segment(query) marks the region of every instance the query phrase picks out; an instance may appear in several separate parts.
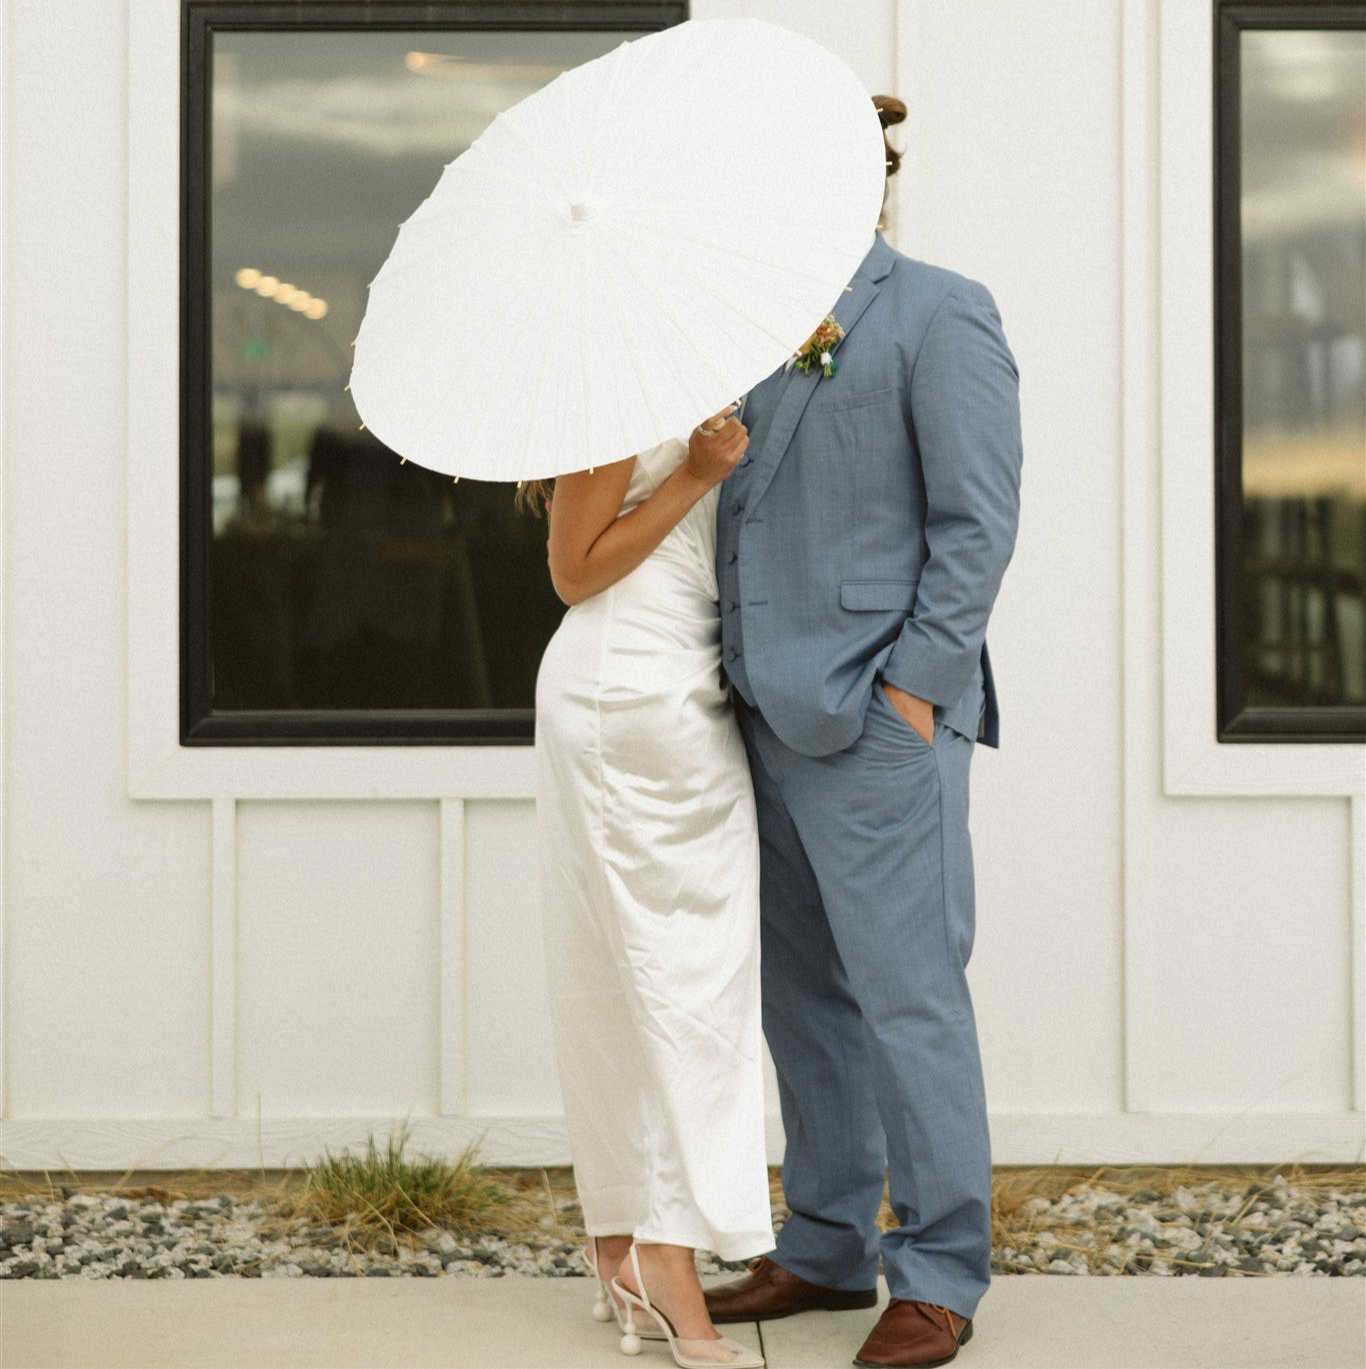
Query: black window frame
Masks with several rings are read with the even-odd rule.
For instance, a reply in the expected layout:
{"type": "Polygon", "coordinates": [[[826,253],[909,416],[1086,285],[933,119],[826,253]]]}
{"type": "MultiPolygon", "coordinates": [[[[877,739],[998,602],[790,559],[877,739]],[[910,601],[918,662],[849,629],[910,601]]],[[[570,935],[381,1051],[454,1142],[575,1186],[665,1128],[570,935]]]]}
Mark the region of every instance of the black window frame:
{"type": "Polygon", "coordinates": [[[236,3],[231,0],[181,0],[180,241],[179,300],[180,347],[179,422],[180,504],[180,745],[530,745],[534,737],[534,709],[213,710],[212,700],[210,548],[212,544],[212,431],[210,323],[211,137],[212,34],[216,31],[428,30],[433,32],[484,31],[657,31],[688,19],[688,0],[507,0],[503,3],[466,3],[462,0],[320,0],[316,3],[236,3]]]}
{"type": "Polygon", "coordinates": [[[1216,729],[1218,742],[1366,742],[1366,706],[1246,707],[1244,610],[1243,467],[1243,361],[1241,197],[1241,33],[1256,29],[1364,29],[1366,20],[1359,5],[1335,0],[1213,0],[1213,169],[1215,501],[1216,729]]]}

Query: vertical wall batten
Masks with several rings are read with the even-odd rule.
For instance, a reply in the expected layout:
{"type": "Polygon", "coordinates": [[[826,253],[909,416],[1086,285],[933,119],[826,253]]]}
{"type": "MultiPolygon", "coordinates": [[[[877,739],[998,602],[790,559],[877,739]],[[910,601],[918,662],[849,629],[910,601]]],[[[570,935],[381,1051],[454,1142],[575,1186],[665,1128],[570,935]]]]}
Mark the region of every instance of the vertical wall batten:
{"type": "Polygon", "coordinates": [[[210,1116],[224,1118],[235,1117],[237,1073],[237,894],[238,872],[237,833],[237,802],[231,795],[218,795],[212,801],[209,989],[211,997],[210,1028],[210,1116]]]}
{"type": "Polygon", "coordinates": [[[921,183],[920,144],[917,132],[921,125],[920,114],[922,96],[915,66],[918,11],[918,0],[900,0],[894,6],[893,30],[895,43],[893,60],[897,83],[895,94],[907,105],[907,117],[894,133],[899,133],[903,152],[898,172],[892,183],[896,190],[890,198],[896,201],[896,236],[889,238],[901,253],[914,257],[920,256],[920,217],[914,210],[914,189],[921,183]]]}
{"type": "Polygon", "coordinates": [[[465,800],[449,797],[440,799],[440,828],[438,862],[439,898],[438,970],[439,1096],[442,1116],[462,1116],[466,1105],[466,1080],[465,903],[466,877],[465,800]]]}
{"type": "Polygon", "coordinates": [[[1148,645],[1159,631],[1159,618],[1149,586],[1159,584],[1153,548],[1158,523],[1156,504],[1156,185],[1155,12],[1153,0],[1122,0],[1120,32],[1120,270],[1121,536],[1121,709],[1123,771],[1120,805],[1120,948],[1122,995],[1119,1013],[1122,1106],[1128,1113],[1152,1108],[1151,1072],[1157,1057],[1146,1025],[1152,997],[1143,990],[1157,970],[1158,949],[1143,916],[1147,869],[1143,848],[1129,828],[1140,810],[1140,787],[1151,784],[1152,719],[1139,713],[1150,708],[1156,681],[1142,689],[1136,672],[1153,670],[1148,645]]]}
{"type": "Polygon", "coordinates": [[[8,239],[7,164],[9,147],[7,105],[11,82],[9,78],[8,0],[0,0],[0,117],[0,1119],[8,1115],[8,1088],[9,996],[7,990],[9,959],[7,952],[6,910],[8,899],[6,850],[8,821],[8,778],[6,721],[7,703],[6,681],[7,667],[5,616],[7,603],[5,569],[7,554],[4,487],[8,460],[5,418],[7,394],[5,340],[8,324],[5,302],[9,297],[6,244],[8,239]]]}
{"type": "Polygon", "coordinates": [[[1350,1027],[1349,1058],[1352,1070],[1351,1105],[1358,1114],[1366,1113],[1366,809],[1366,792],[1359,792],[1350,799],[1349,821],[1350,825],[1349,927],[1350,1027]]]}

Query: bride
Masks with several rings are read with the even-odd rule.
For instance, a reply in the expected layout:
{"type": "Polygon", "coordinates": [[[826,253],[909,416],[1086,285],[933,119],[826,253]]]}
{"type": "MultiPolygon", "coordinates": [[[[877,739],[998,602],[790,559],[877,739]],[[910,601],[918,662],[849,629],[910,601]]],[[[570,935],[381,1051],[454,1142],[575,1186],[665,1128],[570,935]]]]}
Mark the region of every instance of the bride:
{"type": "Polygon", "coordinates": [[[761,1366],[762,1356],[715,1330],[693,1265],[695,1247],[736,1262],[774,1249],[764,1136],[759,960],[758,842],[752,785],[744,745],[721,683],[719,605],[714,559],[717,488],[741,460],[750,439],[732,404],[688,434],[628,459],[570,475],[523,489],[524,502],[546,501],[551,581],[569,609],[544,653],[536,688],[537,807],[544,942],[555,1047],[577,1186],[589,1241],[585,1256],[600,1283],[596,1317],[619,1320],[624,1353],[639,1353],[641,1338],[667,1339],[678,1365],[761,1366]]]}

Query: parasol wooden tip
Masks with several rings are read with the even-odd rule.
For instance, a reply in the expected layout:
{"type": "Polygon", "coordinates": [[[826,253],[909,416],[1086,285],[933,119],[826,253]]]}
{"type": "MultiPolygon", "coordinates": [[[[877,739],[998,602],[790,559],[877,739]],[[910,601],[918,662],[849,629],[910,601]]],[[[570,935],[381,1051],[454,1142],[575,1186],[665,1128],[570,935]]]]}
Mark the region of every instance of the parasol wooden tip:
{"type": "Polygon", "coordinates": [[[364,422],[362,422],[359,427],[358,431],[362,431],[365,430],[366,426],[364,422]]]}
{"type": "Polygon", "coordinates": [[[349,391],[351,387],[349,382],[343,387],[345,391],[349,391]]]}

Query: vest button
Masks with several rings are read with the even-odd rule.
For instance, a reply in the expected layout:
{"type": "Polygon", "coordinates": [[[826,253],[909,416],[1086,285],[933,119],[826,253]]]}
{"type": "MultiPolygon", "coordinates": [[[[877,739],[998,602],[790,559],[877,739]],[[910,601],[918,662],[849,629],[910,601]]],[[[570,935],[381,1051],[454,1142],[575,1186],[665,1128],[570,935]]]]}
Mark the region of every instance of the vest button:
{"type": "Polygon", "coordinates": [[[734,564],[738,558],[738,554],[736,550],[733,549],[728,552],[727,561],[730,564],[734,564]]]}
{"type": "Polygon", "coordinates": [[[742,512],[744,507],[743,502],[737,499],[732,502],[731,510],[734,515],[738,515],[742,512]]]}

